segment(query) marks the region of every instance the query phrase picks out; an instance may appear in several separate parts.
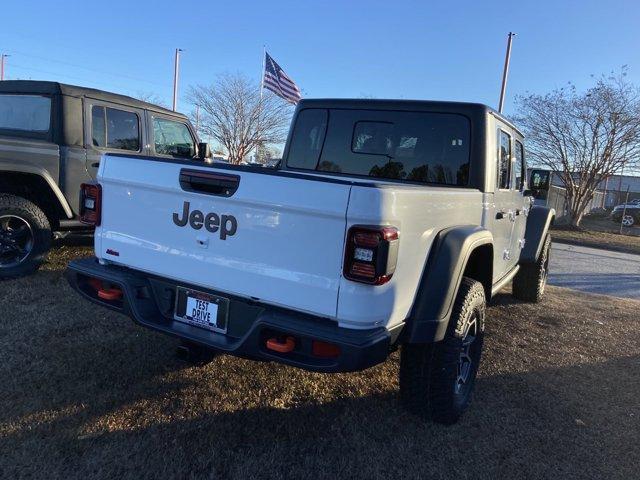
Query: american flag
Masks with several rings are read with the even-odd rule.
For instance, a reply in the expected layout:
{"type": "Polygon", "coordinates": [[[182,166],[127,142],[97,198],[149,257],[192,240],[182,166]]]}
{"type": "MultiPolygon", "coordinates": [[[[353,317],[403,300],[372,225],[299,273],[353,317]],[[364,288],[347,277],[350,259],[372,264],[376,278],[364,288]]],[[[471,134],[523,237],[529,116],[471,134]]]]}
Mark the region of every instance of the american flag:
{"type": "Polygon", "coordinates": [[[263,81],[263,87],[268,89],[285,100],[293,104],[297,104],[301,99],[301,92],[295,83],[282,69],[273,59],[269,54],[265,52],[265,65],[263,81]]]}

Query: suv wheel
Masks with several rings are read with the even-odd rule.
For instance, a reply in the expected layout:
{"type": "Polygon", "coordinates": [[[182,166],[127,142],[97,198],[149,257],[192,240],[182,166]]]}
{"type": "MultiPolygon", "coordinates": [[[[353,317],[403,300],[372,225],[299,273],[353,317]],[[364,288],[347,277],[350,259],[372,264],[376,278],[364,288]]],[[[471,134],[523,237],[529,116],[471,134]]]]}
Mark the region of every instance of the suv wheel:
{"type": "Polygon", "coordinates": [[[626,214],[622,217],[621,224],[626,227],[631,227],[635,224],[635,220],[633,216],[634,215],[626,214]]]}
{"type": "Polygon", "coordinates": [[[50,247],[52,238],[51,228],[48,219],[42,210],[32,202],[23,198],[7,194],[0,194],[0,279],[15,277],[31,273],[38,269],[45,257],[50,247]]]}
{"type": "Polygon", "coordinates": [[[544,294],[547,281],[549,264],[551,239],[550,235],[546,235],[542,250],[538,259],[534,264],[523,264],[513,280],[512,293],[515,298],[523,301],[535,303],[540,302],[544,294]]]}
{"type": "Polygon", "coordinates": [[[442,341],[430,344],[405,344],[401,350],[400,373],[400,394],[402,402],[412,412],[425,419],[445,424],[454,424],[469,406],[482,351],[486,303],[484,289],[480,282],[464,277],[458,291],[445,337],[442,341]]]}

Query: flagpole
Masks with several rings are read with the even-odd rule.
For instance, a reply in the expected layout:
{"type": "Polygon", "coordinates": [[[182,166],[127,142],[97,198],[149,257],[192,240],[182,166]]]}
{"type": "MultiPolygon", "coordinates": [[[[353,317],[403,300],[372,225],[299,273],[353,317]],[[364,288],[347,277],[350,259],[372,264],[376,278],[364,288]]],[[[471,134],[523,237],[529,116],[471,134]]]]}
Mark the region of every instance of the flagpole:
{"type": "MultiPolygon", "coordinates": [[[[258,114],[258,120],[257,124],[258,128],[258,135],[262,138],[261,125],[261,120],[263,105],[263,100],[264,80],[266,64],[266,47],[263,43],[262,66],[260,88],[260,100],[258,114]]],[[[257,147],[255,155],[255,159],[258,160],[258,154],[260,154],[257,147]]]]}
{"type": "Polygon", "coordinates": [[[260,95],[261,101],[263,96],[264,82],[264,77],[266,65],[266,47],[267,46],[263,45],[263,51],[262,60],[263,58],[262,65],[261,78],[260,91],[260,95]]]}

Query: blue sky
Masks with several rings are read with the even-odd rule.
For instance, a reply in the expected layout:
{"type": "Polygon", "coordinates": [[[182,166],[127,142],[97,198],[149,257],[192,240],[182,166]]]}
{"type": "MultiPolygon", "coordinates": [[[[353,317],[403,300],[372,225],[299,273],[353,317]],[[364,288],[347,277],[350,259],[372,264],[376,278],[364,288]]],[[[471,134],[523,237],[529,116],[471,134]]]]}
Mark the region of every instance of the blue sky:
{"type": "MultiPolygon", "coordinates": [[[[589,85],[591,76],[629,65],[631,79],[640,85],[640,2],[636,1],[457,1],[290,1],[125,1],[95,2],[62,0],[58,2],[4,0],[2,7],[0,51],[9,54],[6,71],[8,78],[51,79],[134,95],[142,93],[155,95],[167,104],[171,103],[174,48],[183,48],[180,92],[183,97],[189,85],[211,83],[218,72],[242,72],[259,82],[263,44],[308,97],[362,97],[461,100],[497,105],[507,32],[516,31],[506,107],[506,113],[513,111],[513,96],[527,91],[544,92],[572,81],[580,87],[589,85]]],[[[186,112],[191,108],[182,97],[178,109],[186,112]]]]}

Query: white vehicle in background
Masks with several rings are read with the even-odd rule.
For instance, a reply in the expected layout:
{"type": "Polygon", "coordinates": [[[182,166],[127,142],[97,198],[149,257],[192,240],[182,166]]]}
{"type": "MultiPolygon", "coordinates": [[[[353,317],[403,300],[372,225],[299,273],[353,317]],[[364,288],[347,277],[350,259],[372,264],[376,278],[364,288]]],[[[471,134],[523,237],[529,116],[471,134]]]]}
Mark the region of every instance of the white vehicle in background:
{"type": "Polygon", "coordinates": [[[102,157],[97,183],[82,186],[83,221],[95,225],[95,257],[72,261],[66,273],[70,284],[87,299],[130,316],[139,324],[220,352],[263,360],[269,360],[319,372],[359,371],[384,361],[393,350],[401,347],[400,390],[402,401],[413,412],[442,423],[454,423],[468,406],[482,352],[486,302],[512,279],[514,297],[537,303],[545,291],[550,240],[547,232],[555,212],[545,207],[533,207],[524,180],[526,169],[522,134],[511,123],[485,105],[444,102],[363,100],[306,100],[299,102],[282,160],[277,169],[112,155],[102,157]]]}

